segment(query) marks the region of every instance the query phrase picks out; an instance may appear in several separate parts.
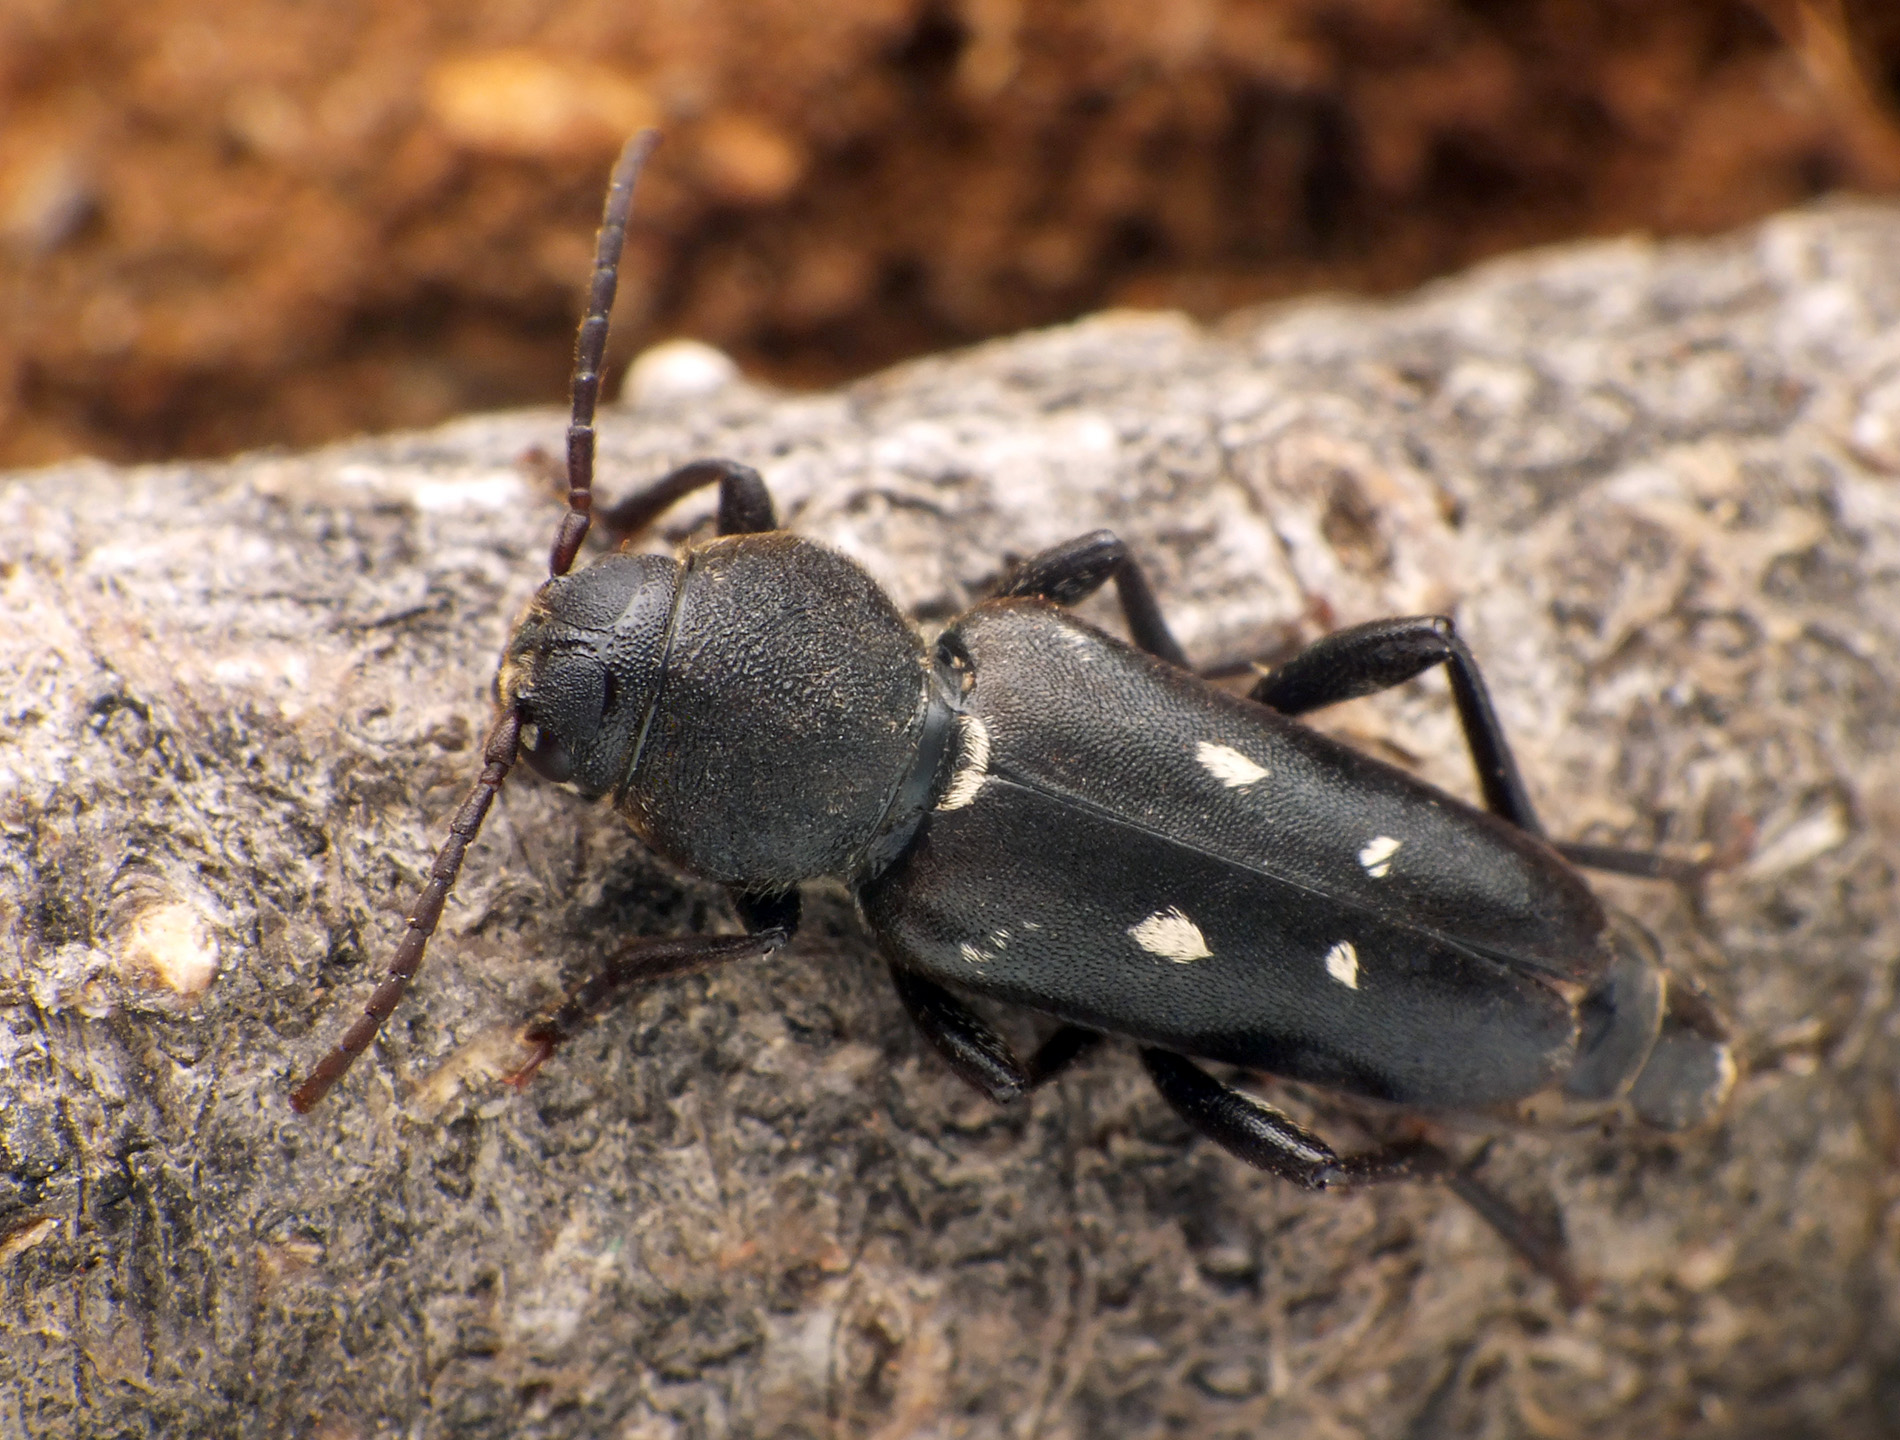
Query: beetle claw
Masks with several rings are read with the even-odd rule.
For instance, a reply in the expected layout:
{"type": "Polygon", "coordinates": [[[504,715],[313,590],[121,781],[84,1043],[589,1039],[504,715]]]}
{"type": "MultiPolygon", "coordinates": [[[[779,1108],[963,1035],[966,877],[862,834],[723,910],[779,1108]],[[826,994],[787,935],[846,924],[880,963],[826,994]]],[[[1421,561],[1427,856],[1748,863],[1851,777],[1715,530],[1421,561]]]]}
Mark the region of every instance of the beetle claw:
{"type": "Polygon", "coordinates": [[[532,1047],[533,1052],[530,1058],[519,1067],[503,1077],[505,1083],[518,1090],[524,1089],[543,1065],[552,1055],[556,1047],[554,1039],[538,1029],[532,1029],[522,1036],[524,1044],[532,1047]]]}

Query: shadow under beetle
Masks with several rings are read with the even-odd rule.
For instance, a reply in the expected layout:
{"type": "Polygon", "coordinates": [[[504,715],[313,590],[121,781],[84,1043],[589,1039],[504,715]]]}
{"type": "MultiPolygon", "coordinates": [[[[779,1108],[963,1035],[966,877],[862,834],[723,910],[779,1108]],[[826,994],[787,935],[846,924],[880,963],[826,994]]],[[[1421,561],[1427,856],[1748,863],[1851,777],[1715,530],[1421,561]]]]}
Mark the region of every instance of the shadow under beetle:
{"type": "Polygon", "coordinates": [[[777,950],[794,933],[801,880],[843,876],[887,958],[901,1003],[955,1072],[999,1103],[1041,1084],[1108,1034],[1132,1037],[1159,1092],[1191,1126],[1246,1162],[1313,1189],[1407,1178],[1445,1178],[1530,1258],[1565,1281],[1560,1253],[1433,1145],[1412,1141],[1344,1157],[1283,1114],[1210,1076],[1194,1059],[1227,1063],[1419,1112],[1503,1114],[1546,1094],[1581,1107],[1623,1105],[1653,1127],[1681,1130],[1716,1111],[1735,1073],[1720,1021],[1664,965],[1645,932],[1600,904],[1572,864],[1668,878],[1682,868],[1659,857],[1545,839],[1471,654],[1444,617],[1393,618],[1334,633],[1268,674],[1242,699],[1190,670],[1138,565],[1105,530],[1031,557],[998,594],[951,622],[932,650],[855,562],[777,527],[771,499],[755,471],[723,459],[691,463],[601,515],[611,532],[633,534],[694,488],[718,485],[718,537],[672,558],[617,550],[570,574],[589,528],[599,372],[634,180],[657,137],[647,132],[625,147],[609,190],[587,312],[578,337],[567,455],[569,499],[544,584],[505,649],[481,778],[455,817],[387,975],[356,1024],[291,1097],[306,1112],[369,1044],[411,981],[469,844],[515,759],[590,798],[608,797],[654,851],[729,890],[748,934],[635,939],[528,1031],[523,1080],[595,1013],[646,983],[777,950]],[[1397,685],[1442,663],[1483,791],[1480,810],[1302,725],[1292,716],[1397,685]],[[1062,1025],[1026,1062],[954,992],[979,994],[1054,1016],[1062,1025]],[[1064,608],[1113,581],[1134,646],[1080,622],[1064,608]]]}

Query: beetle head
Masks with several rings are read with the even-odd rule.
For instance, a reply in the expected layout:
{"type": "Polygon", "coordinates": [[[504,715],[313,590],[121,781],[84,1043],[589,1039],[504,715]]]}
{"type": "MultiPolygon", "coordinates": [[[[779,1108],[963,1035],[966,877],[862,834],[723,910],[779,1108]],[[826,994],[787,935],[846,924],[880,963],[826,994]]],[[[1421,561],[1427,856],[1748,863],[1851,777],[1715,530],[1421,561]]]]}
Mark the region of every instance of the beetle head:
{"type": "Polygon", "coordinates": [[[679,565],[663,555],[613,553],[580,571],[552,578],[540,588],[512,635],[496,679],[498,703],[521,719],[520,759],[546,779],[568,783],[590,800],[615,790],[628,777],[658,691],[667,632],[679,579],[679,565]]]}

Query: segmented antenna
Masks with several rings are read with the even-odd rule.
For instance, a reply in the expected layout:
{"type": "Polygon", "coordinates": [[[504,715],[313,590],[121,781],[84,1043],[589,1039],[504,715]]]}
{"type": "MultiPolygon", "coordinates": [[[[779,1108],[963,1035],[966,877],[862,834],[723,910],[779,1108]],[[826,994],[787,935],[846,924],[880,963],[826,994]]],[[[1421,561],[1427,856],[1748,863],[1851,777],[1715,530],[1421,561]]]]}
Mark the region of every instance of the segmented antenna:
{"type": "MultiPolygon", "coordinates": [[[[449,835],[432,864],[429,878],[409,913],[405,933],[385,975],[361,1015],[289,1099],[293,1109],[304,1114],[321,1101],[368,1046],[400,1002],[417,971],[469,848],[517,756],[522,721],[512,708],[498,720],[485,741],[482,773],[450,823],[449,835]]],[[[629,139],[615,165],[603,215],[587,307],[577,335],[567,447],[569,508],[557,531],[550,562],[551,577],[567,574],[587,535],[591,519],[596,410],[606,338],[635,180],[659,138],[658,131],[646,130],[629,139]]]]}
{"type": "Polygon", "coordinates": [[[419,967],[428,939],[433,933],[462,864],[467,847],[474,840],[493,801],[516,757],[521,723],[519,715],[511,708],[492,729],[485,744],[483,772],[450,824],[450,834],[431,866],[430,877],[408,916],[406,930],[384,978],[359,1017],[336,1046],[291,1095],[292,1108],[302,1114],[315,1107],[367,1047],[399,1003],[419,967]]]}
{"type": "Polygon", "coordinates": [[[572,408],[567,437],[568,510],[557,531],[550,558],[550,576],[566,575],[578,553],[591,524],[592,486],[596,441],[594,423],[610,314],[617,289],[618,270],[636,179],[660,138],[657,130],[647,129],[635,135],[625,144],[614,169],[603,211],[587,308],[578,331],[571,388],[572,408]]]}

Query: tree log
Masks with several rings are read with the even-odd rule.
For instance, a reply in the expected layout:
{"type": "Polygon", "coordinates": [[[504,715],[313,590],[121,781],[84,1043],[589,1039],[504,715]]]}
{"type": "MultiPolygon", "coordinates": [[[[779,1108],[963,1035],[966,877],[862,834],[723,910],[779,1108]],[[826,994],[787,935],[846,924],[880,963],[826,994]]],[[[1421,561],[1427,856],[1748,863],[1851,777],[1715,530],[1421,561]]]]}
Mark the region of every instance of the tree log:
{"type": "MultiPolygon", "coordinates": [[[[1525,1207],[1561,1214],[1592,1298],[1575,1311],[1442,1188],[1299,1195],[1188,1136],[1118,1042],[1030,1100],[1000,1111],[958,1086],[905,1021],[843,889],[814,885],[798,940],[765,963],[670,983],[596,1024],[519,1094],[502,1084],[523,1021],[625,934],[735,928],[721,892],[650,858],[611,814],[519,773],[495,806],[408,1002],[327,1103],[298,1118],[285,1098],[368,995],[454,806],[477,770],[495,657],[544,568],[559,503],[532,448],[558,451],[563,415],[537,410],[300,454],[122,470],[87,463],[0,478],[0,1289],[0,1435],[787,1437],[1888,1435],[1900,1404],[1900,900],[1900,210],[1836,205],[1709,244],[1600,243],[1508,259],[1394,304],[1312,300],[1201,328],[1173,315],[1118,313],[906,366],[825,396],[679,387],[648,366],[638,400],[602,417],[606,493],[705,453],[757,464],[793,526],[856,555],[927,625],[980,597],[1014,557],[1102,525],[1131,541],[1197,664],[1231,670],[1374,615],[1449,611],[1482,660],[1536,801],[1562,835],[1730,858],[1701,890],[1602,879],[1733,1018],[1744,1074],[1723,1120],[1703,1133],[1499,1129],[1483,1173],[1525,1207]]],[[[1474,791],[1441,679],[1322,715],[1326,726],[1463,794],[1474,791]]],[[[1378,1124],[1321,1093],[1264,1081],[1274,1098],[1348,1148],[1378,1124]]],[[[659,544],[706,524],[703,500],[669,514],[659,544]]]]}

